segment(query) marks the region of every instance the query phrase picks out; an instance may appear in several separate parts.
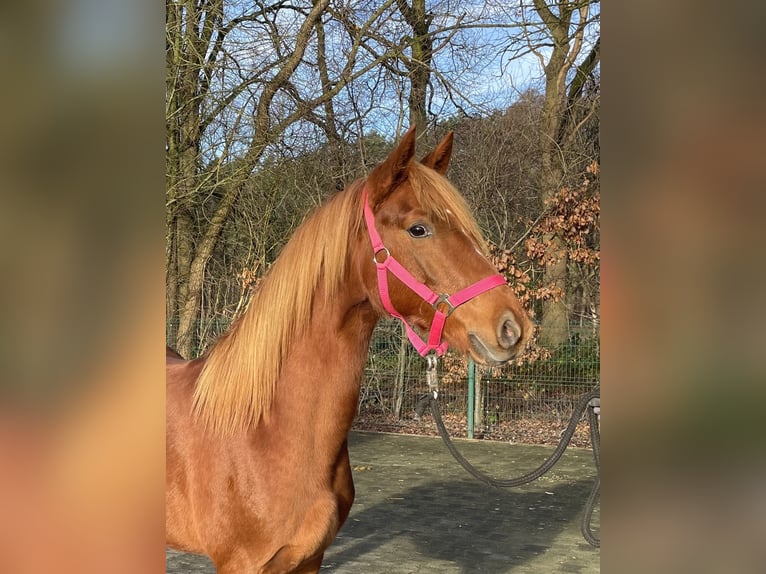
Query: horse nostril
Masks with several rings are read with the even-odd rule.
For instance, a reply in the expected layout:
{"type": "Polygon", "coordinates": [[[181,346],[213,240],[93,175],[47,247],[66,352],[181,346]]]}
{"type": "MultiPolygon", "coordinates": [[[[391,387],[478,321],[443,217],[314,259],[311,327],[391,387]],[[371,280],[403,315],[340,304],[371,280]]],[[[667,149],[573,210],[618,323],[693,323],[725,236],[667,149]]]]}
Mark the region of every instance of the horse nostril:
{"type": "Polygon", "coordinates": [[[507,317],[505,320],[501,322],[500,328],[498,332],[498,341],[501,347],[505,349],[509,349],[513,347],[520,338],[520,328],[514,320],[507,317]]]}

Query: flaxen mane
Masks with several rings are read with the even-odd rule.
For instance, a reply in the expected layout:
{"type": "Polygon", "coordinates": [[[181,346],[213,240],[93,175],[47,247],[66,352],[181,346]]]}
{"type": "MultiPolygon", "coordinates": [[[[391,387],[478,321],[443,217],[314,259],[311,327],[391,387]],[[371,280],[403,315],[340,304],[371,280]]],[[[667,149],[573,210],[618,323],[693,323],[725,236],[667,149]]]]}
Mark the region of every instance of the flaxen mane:
{"type": "MultiPolygon", "coordinates": [[[[287,358],[294,333],[309,322],[315,294],[321,290],[328,301],[332,299],[345,276],[349,258],[348,249],[363,228],[361,192],[364,181],[359,180],[318,209],[301,225],[288,243],[252,298],[245,313],[209,351],[194,391],[193,414],[208,428],[219,434],[228,435],[254,426],[267,413],[273,401],[283,361],[287,358]]],[[[450,183],[435,171],[413,162],[409,169],[408,180],[419,203],[425,210],[431,210],[434,218],[447,221],[459,228],[484,251],[481,233],[464,200],[450,183]]]]}

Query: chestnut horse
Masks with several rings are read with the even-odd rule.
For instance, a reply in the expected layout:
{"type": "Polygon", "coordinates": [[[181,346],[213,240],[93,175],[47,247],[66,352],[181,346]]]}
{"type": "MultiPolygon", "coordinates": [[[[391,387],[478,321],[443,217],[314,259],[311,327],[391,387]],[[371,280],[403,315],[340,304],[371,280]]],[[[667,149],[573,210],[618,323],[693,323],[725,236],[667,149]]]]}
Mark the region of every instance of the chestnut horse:
{"type": "Polygon", "coordinates": [[[355,495],[346,440],[357,409],[358,396],[370,340],[378,319],[393,310],[421,333],[433,323],[444,327],[427,343],[440,354],[448,344],[482,364],[500,364],[514,357],[530,338],[531,323],[517,300],[488,260],[480,230],[461,196],[443,176],[452,154],[452,133],[420,162],[414,160],[415,132],[411,128],[388,158],[365,179],[336,194],[300,226],[253,296],[246,312],[204,356],[187,362],[171,351],[167,353],[167,427],[166,528],[169,547],[210,556],[219,573],[318,573],[325,552],[347,517],[355,495]],[[405,271],[406,277],[383,264],[389,258],[405,271]],[[437,297],[441,293],[461,294],[437,297]]]}

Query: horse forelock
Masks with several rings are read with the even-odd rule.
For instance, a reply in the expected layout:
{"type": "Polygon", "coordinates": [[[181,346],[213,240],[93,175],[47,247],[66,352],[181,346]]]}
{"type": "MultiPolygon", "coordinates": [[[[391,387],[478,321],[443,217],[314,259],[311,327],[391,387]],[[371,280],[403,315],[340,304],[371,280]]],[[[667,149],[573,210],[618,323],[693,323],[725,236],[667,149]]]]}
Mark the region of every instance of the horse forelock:
{"type": "Polygon", "coordinates": [[[447,179],[434,170],[419,164],[412,164],[408,179],[418,202],[423,210],[431,213],[434,218],[447,222],[451,226],[459,229],[486,255],[487,247],[480,228],[468,205],[463,197],[447,179]]]}

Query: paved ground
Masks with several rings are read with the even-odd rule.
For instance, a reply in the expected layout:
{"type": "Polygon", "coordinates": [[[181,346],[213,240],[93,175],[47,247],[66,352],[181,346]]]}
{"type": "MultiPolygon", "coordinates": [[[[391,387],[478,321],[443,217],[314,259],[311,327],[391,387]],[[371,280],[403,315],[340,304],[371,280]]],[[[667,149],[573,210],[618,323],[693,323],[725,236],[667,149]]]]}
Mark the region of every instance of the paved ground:
{"type": "MultiPolygon", "coordinates": [[[[515,489],[496,490],[485,486],[468,475],[451,457],[439,438],[355,432],[350,435],[350,449],[357,495],[349,519],[325,555],[322,572],[338,574],[458,574],[481,573],[502,574],[599,573],[599,551],[586,544],[580,533],[580,522],[585,501],[590,491],[595,470],[591,451],[583,449],[569,449],[552,471],[534,483],[515,489]]],[[[552,448],[477,441],[457,441],[461,450],[473,463],[500,478],[516,476],[535,468],[552,448]]],[[[216,571],[206,558],[169,550],[167,554],[167,573],[212,573],[216,571]]],[[[592,525],[598,532],[599,512],[597,505],[592,525]]]]}

